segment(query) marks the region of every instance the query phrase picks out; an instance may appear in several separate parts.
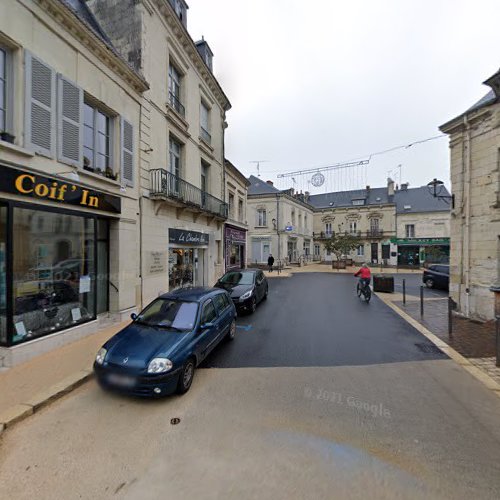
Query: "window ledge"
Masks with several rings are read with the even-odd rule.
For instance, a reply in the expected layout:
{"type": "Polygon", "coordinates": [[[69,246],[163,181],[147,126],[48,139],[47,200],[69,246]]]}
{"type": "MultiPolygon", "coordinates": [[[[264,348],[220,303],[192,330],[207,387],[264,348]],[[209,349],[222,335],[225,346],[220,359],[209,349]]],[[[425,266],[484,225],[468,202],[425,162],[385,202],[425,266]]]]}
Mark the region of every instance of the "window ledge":
{"type": "Polygon", "coordinates": [[[177,119],[181,123],[185,130],[189,129],[189,124],[184,116],[180,113],[168,102],[166,102],[167,116],[172,116],[177,119]]]}
{"type": "Polygon", "coordinates": [[[0,149],[5,149],[10,151],[15,152],[28,157],[34,157],[35,155],[33,152],[24,148],[8,142],[0,140],[0,149]]]}
{"type": "Polygon", "coordinates": [[[200,135],[199,138],[200,144],[201,144],[205,146],[211,150],[212,153],[214,151],[214,147],[202,137],[200,135]]]}
{"type": "Polygon", "coordinates": [[[91,172],[83,169],[79,169],[75,171],[79,174],[78,175],[83,177],[87,177],[100,180],[100,181],[108,183],[118,187],[121,185],[119,180],[114,180],[91,172]]]}
{"type": "Polygon", "coordinates": [[[260,228],[258,229],[263,228],[269,228],[269,226],[265,225],[267,226],[255,226],[253,227],[257,229],[260,228]]]}

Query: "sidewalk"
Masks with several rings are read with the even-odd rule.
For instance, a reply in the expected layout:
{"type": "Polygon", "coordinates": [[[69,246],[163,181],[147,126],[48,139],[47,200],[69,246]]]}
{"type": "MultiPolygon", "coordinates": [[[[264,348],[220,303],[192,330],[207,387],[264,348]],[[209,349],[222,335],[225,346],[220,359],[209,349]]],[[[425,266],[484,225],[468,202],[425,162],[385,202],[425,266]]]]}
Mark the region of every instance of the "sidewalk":
{"type": "Polygon", "coordinates": [[[451,347],[461,355],[490,376],[500,384],[500,368],[496,367],[496,348],[495,343],[496,337],[495,322],[480,323],[454,315],[452,319],[452,335],[448,336],[448,298],[427,300],[424,303],[424,315],[420,316],[420,300],[407,301],[406,305],[397,300],[392,302],[397,306],[451,347]]]}
{"type": "Polygon", "coordinates": [[[90,377],[95,354],[102,344],[126,325],[128,321],[104,328],[97,333],[34,358],[24,363],[15,366],[0,374],[0,431],[20,419],[31,414],[47,402],[58,397],[90,377]]]}
{"type": "MultiPolygon", "coordinates": [[[[360,266],[351,266],[344,269],[333,269],[331,263],[325,263],[323,264],[314,262],[300,267],[294,264],[288,266],[279,274],[283,277],[287,277],[296,273],[318,272],[325,273],[342,273],[353,274],[358,270],[360,266]]],[[[375,265],[370,267],[372,274],[422,274],[422,269],[413,269],[381,268],[375,265]]],[[[273,276],[278,273],[274,270],[271,274],[266,270],[264,270],[266,276],[273,276]]]]}

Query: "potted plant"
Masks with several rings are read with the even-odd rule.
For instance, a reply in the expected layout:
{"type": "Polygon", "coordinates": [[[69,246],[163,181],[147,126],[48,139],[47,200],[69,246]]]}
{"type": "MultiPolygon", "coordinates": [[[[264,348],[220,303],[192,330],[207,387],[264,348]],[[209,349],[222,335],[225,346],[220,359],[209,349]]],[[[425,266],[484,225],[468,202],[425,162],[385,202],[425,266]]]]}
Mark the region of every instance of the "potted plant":
{"type": "Polygon", "coordinates": [[[113,180],[117,180],[117,173],[113,172],[113,170],[109,167],[107,167],[105,171],[105,177],[113,180]]]}
{"type": "Polygon", "coordinates": [[[0,131],[0,139],[3,141],[13,144],[15,139],[15,136],[6,131],[2,131],[1,133],[0,131]]]}

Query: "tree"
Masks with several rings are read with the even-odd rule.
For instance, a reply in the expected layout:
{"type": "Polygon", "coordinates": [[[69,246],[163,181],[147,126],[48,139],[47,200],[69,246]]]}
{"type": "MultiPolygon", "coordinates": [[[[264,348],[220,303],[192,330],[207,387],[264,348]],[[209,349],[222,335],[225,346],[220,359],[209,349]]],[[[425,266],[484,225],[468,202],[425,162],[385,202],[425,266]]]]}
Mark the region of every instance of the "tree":
{"type": "Polygon", "coordinates": [[[333,234],[330,238],[325,241],[325,246],[326,250],[334,254],[338,262],[341,260],[343,255],[347,255],[348,254],[359,246],[359,239],[347,233],[345,234],[333,234]]]}

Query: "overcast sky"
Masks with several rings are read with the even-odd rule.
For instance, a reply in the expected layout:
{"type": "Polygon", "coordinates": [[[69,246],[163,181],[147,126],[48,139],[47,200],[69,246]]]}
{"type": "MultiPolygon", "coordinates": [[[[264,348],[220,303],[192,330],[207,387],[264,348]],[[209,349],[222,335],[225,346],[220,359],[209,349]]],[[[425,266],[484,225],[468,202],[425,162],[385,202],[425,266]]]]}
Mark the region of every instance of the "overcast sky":
{"type": "MultiPolygon", "coordinates": [[[[214,52],[214,72],[231,102],[226,139],[226,156],[246,175],[257,173],[253,160],[269,160],[261,165],[262,178],[276,181],[277,173],[333,164],[438,135],[440,125],[460,114],[482,97],[490,89],[481,83],[500,68],[500,2],[496,0],[361,0],[357,1],[251,0],[189,0],[188,29],[195,40],[204,36],[214,52]]],[[[388,172],[402,164],[402,180],[414,187],[425,184],[435,176],[449,183],[449,158],[447,137],[373,158],[367,168],[367,183],[374,187],[385,185],[388,172]]],[[[337,183],[327,177],[329,190],[341,189],[350,179],[337,183]]],[[[297,187],[301,188],[310,176],[301,179],[296,175],[297,187]]],[[[326,185],[313,192],[325,192],[326,185]]]]}

